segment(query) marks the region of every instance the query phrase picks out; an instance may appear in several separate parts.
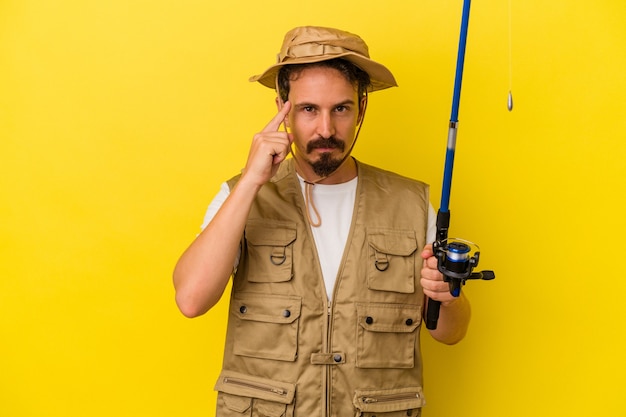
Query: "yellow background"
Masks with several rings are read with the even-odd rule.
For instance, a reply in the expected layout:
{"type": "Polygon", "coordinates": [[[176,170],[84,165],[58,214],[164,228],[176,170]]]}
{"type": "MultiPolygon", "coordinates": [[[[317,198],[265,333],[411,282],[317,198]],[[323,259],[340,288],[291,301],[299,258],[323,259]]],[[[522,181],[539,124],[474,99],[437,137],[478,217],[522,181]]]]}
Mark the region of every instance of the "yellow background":
{"type": "MultiPolygon", "coordinates": [[[[179,255],[196,234],[207,205],[221,182],[243,167],[250,139],[275,113],[272,91],[246,81],[272,63],[285,31],[302,23],[335,26],[360,34],[368,43],[373,57],[391,67],[401,87],[373,94],[355,155],[362,160],[432,183],[432,204],[438,208],[452,91],[462,1],[328,1],[2,0],[0,8],[0,417],[144,416],[205,416],[214,414],[213,385],[219,371],[224,333],[225,302],[200,319],[184,319],[174,306],[171,270],[179,255]]],[[[626,371],[624,245],[626,46],[626,7],[623,0],[512,0],[512,81],[515,104],[513,113],[506,110],[509,75],[508,0],[483,0],[472,4],[451,205],[452,234],[477,242],[482,248],[481,266],[497,271],[495,282],[472,282],[464,289],[473,302],[473,322],[466,340],[450,348],[425,337],[427,416],[620,416],[626,412],[624,375],[626,371]]]]}

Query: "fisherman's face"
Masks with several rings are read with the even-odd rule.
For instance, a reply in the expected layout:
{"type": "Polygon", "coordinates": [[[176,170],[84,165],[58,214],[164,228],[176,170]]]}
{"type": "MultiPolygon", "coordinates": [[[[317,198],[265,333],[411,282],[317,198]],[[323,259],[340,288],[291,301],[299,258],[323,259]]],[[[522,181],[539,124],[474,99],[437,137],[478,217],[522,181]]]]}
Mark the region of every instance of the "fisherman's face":
{"type": "Polygon", "coordinates": [[[290,81],[289,100],[292,106],[287,122],[294,137],[295,155],[301,168],[309,172],[302,173],[307,177],[309,173],[313,173],[318,177],[325,177],[337,169],[341,164],[345,156],[349,153],[354,140],[359,114],[359,100],[357,90],[338,70],[326,67],[310,67],[301,71],[295,79],[290,81]]]}

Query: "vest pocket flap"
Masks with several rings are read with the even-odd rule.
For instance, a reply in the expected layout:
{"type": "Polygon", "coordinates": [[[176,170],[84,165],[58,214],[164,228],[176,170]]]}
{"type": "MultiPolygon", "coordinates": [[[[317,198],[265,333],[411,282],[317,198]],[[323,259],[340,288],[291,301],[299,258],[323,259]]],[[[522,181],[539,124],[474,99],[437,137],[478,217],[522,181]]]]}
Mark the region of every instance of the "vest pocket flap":
{"type": "Polygon", "coordinates": [[[257,246],[278,246],[285,247],[295,241],[296,237],[296,227],[295,223],[264,220],[263,223],[251,221],[246,225],[245,234],[246,240],[251,244],[257,246]]]}
{"type": "MultiPolygon", "coordinates": [[[[295,384],[287,383],[240,373],[231,371],[223,370],[214,388],[218,392],[240,397],[245,397],[241,400],[231,400],[230,402],[239,407],[245,407],[247,399],[249,408],[250,398],[259,399],[282,404],[292,404],[295,394],[295,384]]],[[[284,406],[282,406],[282,413],[276,415],[280,416],[284,411],[284,406]]],[[[248,408],[243,408],[244,411],[248,408]]]]}
{"type": "Polygon", "coordinates": [[[244,397],[226,394],[222,396],[225,406],[230,410],[235,411],[239,413],[243,413],[250,409],[252,403],[252,399],[248,397],[244,397]]]}
{"type": "MultiPolygon", "coordinates": [[[[367,413],[370,412],[383,413],[390,412],[405,411],[422,408],[425,403],[421,387],[403,387],[403,388],[384,390],[356,390],[353,401],[354,405],[359,411],[367,413]]],[[[412,415],[407,413],[402,415],[412,415]]]]}
{"type": "Polygon", "coordinates": [[[301,311],[301,298],[297,297],[281,296],[265,294],[243,293],[234,297],[230,304],[231,313],[242,320],[280,324],[285,324],[292,323],[299,318],[301,311]]]}
{"type": "Polygon", "coordinates": [[[410,230],[370,230],[368,233],[368,244],[377,251],[382,253],[399,256],[408,256],[414,253],[417,249],[417,243],[414,231],[410,230]]]}
{"type": "Polygon", "coordinates": [[[292,222],[279,221],[266,219],[256,219],[248,222],[245,231],[245,247],[248,252],[247,256],[243,256],[243,265],[248,272],[247,277],[248,281],[262,283],[274,283],[290,281],[293,275],[293,254],[296,237],[296,224],[292,222]]]}
{"type": "Polygon", "coordinates": [[[357,303],[358,322],[360,327],[367,331],[376,332],[409,333],[414,332],[421,322],[420,306],[414,305],[388,304],[373,304],[357,303]]]}

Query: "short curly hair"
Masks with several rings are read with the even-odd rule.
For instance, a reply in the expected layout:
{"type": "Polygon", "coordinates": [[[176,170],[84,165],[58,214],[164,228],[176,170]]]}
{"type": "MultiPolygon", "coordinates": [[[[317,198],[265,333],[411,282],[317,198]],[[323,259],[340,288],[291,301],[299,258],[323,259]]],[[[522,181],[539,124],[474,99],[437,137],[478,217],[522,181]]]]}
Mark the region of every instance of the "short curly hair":
{"type": "Polygon", "coordinates": [[[308,68],[317,67],[332,68],[337,70],[355,87],[359,97],[365,96],[371,85],[369,74],[354,64],[344,59],[338,58],[312,63],[285,65],[280,68],[278,75],[278,81],[279,94],[282,101],[287,102],[290,90],[290,82],[296,79],[304,69],[308,68]]]}

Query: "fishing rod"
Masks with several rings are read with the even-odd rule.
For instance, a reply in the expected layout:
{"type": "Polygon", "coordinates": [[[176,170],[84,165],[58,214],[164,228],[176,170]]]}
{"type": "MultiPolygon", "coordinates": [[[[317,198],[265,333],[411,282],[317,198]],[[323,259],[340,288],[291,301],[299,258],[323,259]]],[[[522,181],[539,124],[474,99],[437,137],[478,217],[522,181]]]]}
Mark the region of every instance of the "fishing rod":
{"type": "MultiPolygon", "coordinates": [[[[452,108],[449,126],[441,201],[440,207],[437,214],[437,231],[436,240],[433,245],[434,254],[438,260],[438,270],[444,275],[444,281],[448,282],[450,293],[455,297],[460,297],[461,289],[467,279],[477,279],[490,280],[495,278],[494,271],[472,272],[478,264],[480,252],[476,244],[462,239],[454,238],[448,238],[448,231],[450,223],[450,217],[449,204],[457,135],[459,106],[467,37],[471,0],[464,0],[453,94],[452,108]]],[[[431,330],[436,329],[439,316],[441,302],[429,298],[426,316],[426,327],[431,330]]]]}

